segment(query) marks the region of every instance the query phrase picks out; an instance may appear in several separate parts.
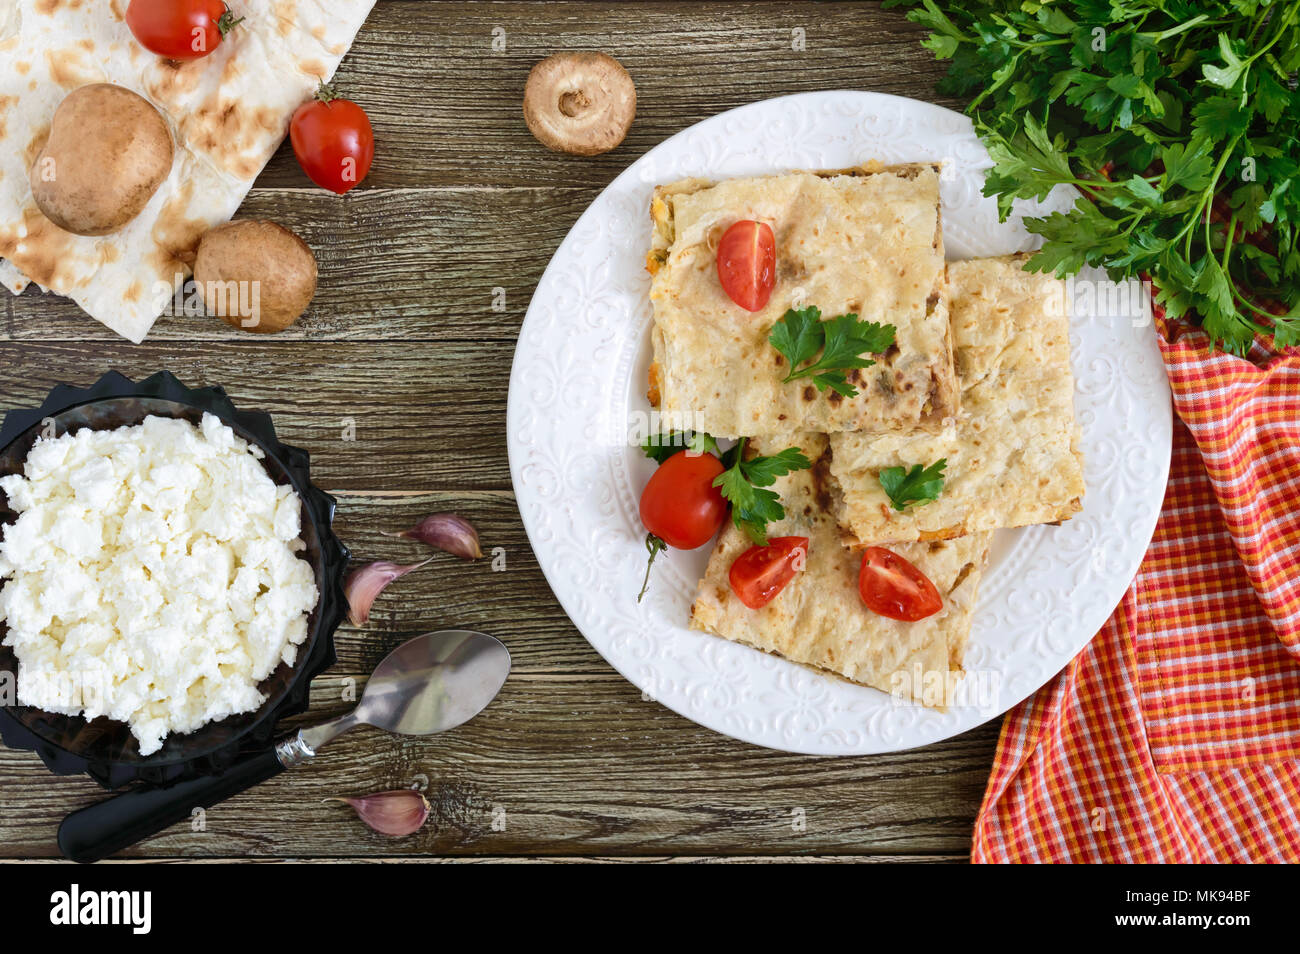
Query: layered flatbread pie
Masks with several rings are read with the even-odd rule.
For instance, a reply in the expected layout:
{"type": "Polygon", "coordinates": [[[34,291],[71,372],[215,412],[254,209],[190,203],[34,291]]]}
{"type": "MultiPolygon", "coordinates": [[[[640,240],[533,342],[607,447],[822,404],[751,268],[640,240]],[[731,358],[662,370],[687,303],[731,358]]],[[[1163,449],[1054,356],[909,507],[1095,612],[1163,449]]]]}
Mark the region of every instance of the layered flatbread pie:
{"type": "Polygon", "coordinates": [[[795,535],[809,539],[805,566],[766,606],[753,610],[743,604],[729,583],[731,564],[753,544],[735,525],[727,524],[717,541],[692,609],[690,626],[907,699],[935,704],[925,689],[960,673],[981,573],[986,559],[990,534],[972,534],[949,541],[907,544],[894,549],[932,581],[944,599],[939,613],[911,623],[887,618],[864,607],[858,588],[861,554],[843,546],[835,514],[839,492],[831,472],[830,453],[825,435],[813,434],[787,439],[765,439],[754,442],[757,453],[773,453],[794,443],[814,462],[812,467],[778,479],[773,487],[782,498],[787,516],[768,526],[771,537],[795,535]]]}
{"type": "Polygon", "coordinates": [[[944,248],[939,207],[939,167],[929,164],[888,167],[877,165],[836,172],[803,172],[711,182],[688,180],[656,188],[652,201],[653,241],[651,252],[654,360],[650,373],[650,398],[666,419],[723,438],[807,431],[937,430],[957,411],[958,399],[945,288],[944,248]],[[850,397],[815,387],[811,381],[782,382],[790,367],[767,341],[773,327],[789,309],[816,305],[824,317],[853,314],[894,328],[893,344],[868,368],[851,370],[848,379],[858,393],[850,397]],[[752,219],[775,234],[775,282],[769,299],[753,312],[741,307],[720,287],[716,262],[720,242],[730,225],[752,219]]]}
{"type": "Polygon", "coordinates": [[[831,434],[832,471],[843,491],[838,517],[850,543],[947,539],[966,533],[1061,521],[1080,511],[1084,485],[1073,406],[1073,379],[1070,364],[1068,311],[1064,283],[1050,276],[1023,271],[1024,255],[952,263],[949,268],[952,325],[962,394],[960,415],[939,434],[831,434]],[[934,500],[898,511],[881,482],[883,469],[928,466],[940,460],[947,462],[942,491],[934,500]]]}
{"type": "Polygon", "coordinates": [[[1023,270],[1027,255],[944,264],[937,167],[873,165],[841,172],[801,172],[712,183],[692,179],[657,188],[652,199],[651,297],[654,313],[649,397],[662,413],[663,430],[644,450],[661,463],[640,497],[651,564],[661,549],[714,546],[691,610],[691,627],[925,706],[947,707],[957,688],[992,532],[1067,519],[1080,510],[1084,488],[1074,409],[1065,283],[1023,270]]]}

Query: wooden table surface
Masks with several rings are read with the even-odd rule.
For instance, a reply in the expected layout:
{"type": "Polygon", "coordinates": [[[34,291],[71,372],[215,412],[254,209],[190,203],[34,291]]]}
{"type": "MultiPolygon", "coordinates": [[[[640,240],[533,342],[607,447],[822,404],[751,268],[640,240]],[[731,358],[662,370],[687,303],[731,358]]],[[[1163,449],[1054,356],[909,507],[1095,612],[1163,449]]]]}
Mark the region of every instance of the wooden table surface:
{"type": "MultiPolygon", "coordinates": [[[[764,750],[707,731],[642,696],[589,647],[557,604],[530,550],[511,491],[506,452],[507,381],[515,340],[534,286],[568,228],[616,174],[662,139],[719,111],[789,92],[842,88],[882,91],[958,106],[933,93],[941,70],[900,13],[871,3],[482,3],[379,0],[338,74],[338,86],[366,107],[375,128],[378,160],[365,183],[343,199],[311,187],[285,145],[267,167],[239,214],[279,220],[302,234],[319,256],[321,285],[309,313],[295,328],[272,338],[253,337],[205,317],[164,317],[143,346],[119,339],[61,298],[5,295],[0,353],[0,407],[33,406],[58,382],[86,385],[111,368],[137,377],[168,368],[190,384],[221,384],[241,406],[269,409],[284,440],[311,450],[315,481],[340,499],[338,530],[359,560],[416,558],[419,548],[380,537],[434,510],[460,511],[478,523],[485,547],[505,547],[507,570],[445,560],[400,582],[380,598],[368,626],[338,631],[338,664],[313,684],[312,714],[340,713],[343,693],[407,635],[454,625],[501,636],[514,656],[514,671],[498,700],[475,721],[439,738],[406,741],[364,728],[341,738],[309,765],[212,809],[201,832],[182,824],[124,853],[126,858],[561,858],[672,859],[780,857],[875,860],[964,859],[994,749],[999,722],[923,749],[882,757],[812,758],[764,750]],[[548,153],[529,136],[520,112],[523,81],[535,60],[561,49],[603,49],[620,59],[638,83],[638,117],[625,143],[605,156],[587,160],[548,153]],[[323,799],[425,783],[434,812],[424,831],[406,840],[388,840],[365,829],[346,808],[323,799]]],[[[63,815],[103,794],[86,777],[53,778],[33,754],[0,750],[0,858],[56,858],[55,831],[63,815]]]]}

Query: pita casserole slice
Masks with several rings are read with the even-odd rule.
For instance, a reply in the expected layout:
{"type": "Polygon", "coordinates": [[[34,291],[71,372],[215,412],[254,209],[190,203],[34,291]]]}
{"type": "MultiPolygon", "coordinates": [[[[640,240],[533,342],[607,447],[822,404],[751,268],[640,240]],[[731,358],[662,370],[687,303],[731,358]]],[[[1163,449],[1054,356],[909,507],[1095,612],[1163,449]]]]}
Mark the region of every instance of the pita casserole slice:
{"type": "Polygon", "coordinates": [[[908,699],[935,704],[927,688],[939,675],[947,685],[960,672],[990,534],[972,534],[954,540],[906,544],[892,548],[922,571],[937,586],[945,604],[938,614],[916,622],[899,622],[873,613],[863,603],[857,586],[861,554],[843,546],[834,514],[838,491],[829,468],[829,449],[825,435],[815,434],[786,439],[768,438],[751,441],[757,453],[770,454],[797,444],[814,463],[813,468],[778,478],[772,489],[781,495],[787,517],[768,525],[769,536],[805,535],[810,541],[806,564],[772,601],[757,611],[746,607],[731,590],[727,574],[734,560],[753,544],[745,534],[728,522],[713,551],[691,612],[691,627],[908,699]]]}
{"type": "Polygon", "coordinates": [[[656,188],[652,199],[653,243],[648,259],[653,313],[650,400],[672,426],[704,431],[723,438],[806,431],[938,429],[956,411],[958,400],[944,284],[944,251],[939,206],[939,167],[929,164],[888,167],[878,165],[837,172],[802,172],[722,181],[687,180],[656,188]],[[816,306],[824,319],[847,313],[895,327],[895,344],[869,368],[848,374],[860,393],[851,399],[821,392],[808,381],[781,382],[790,369],[767,340],[772,327],[792,307],[816,306]],[[777,240],[776,283],[767,306],[752,314],[731,301],[717,279],[717,245],[725,229],[744,219],[770,224],[777,240]]]}
{"type": "Polygon", "coordinates": [[[128,0],[77,3],[69,0],[3,0],[0,4],[0,258],[0,281],[17,295],[30,283],[71,298],[93,317],[129,340],[141,342],[191,268],[197,242],[205,230],[230,219],[285,135],[293,112],[333,75],[375,0],[242,0],[237,9],[243,19],[208,56],[179,64],[155,56],[137,42],[123,19],[128,0]],[[173,168],[142,211],[119,231],[99,237],[74,235],[56,227],[35,207],[27,172],[46,141],[55,109],[71,90],[96,82],[123,86],[143,96],[161,112],[174,138],[173,168]]]}
{"type": "Polygon", "coordinates": [[[831,435],[832,472],[842,490],[839,515],[846,543],[948,539],[966,533],[1062,521],[1080,511],[1084,485],[1074,410],[1069,345],[1069,320],[1065,284],[1051,276],[1023,271],[1024,255],[950,263],[948,273],[957,369],[962,388],[961,411],[940,434],[831,435]],[[943,458],[947,463],[943,488],[936,500],[898,512],[878,480],[883,468],[929,466],[943,458]]]}

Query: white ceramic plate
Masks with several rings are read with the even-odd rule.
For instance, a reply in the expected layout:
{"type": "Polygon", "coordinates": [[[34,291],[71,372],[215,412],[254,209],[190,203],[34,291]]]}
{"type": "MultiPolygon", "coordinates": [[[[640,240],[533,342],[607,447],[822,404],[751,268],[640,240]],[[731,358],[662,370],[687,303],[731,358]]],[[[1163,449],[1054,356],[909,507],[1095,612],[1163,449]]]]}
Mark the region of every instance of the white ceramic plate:
{"type": "MultiPolygon", "coordinates": [[[[712,117],[661,143],[622,173],[584,213],[558,249],[536,290],[520,334],[509,384],[508,452],[518,504],[535,554],[563,608],[598,652],[647,695],[701,725],[754,744],[796,752],[845,755],[895,751],[945,739],[995,717],[1039,688],[1091,639],[1120,600],[1144,554],[1161,506],[1169,464],[1172,415],[1168,387],[1148,319],[1097,305],[1094,286],[1076,288],[1071,339],[1087,489],[1082,512],[1067,523],[998,533],[982,583],[957,704],[938,713],[687,628],[688,611],[711,548],[660,556],[644,603],[636,602],[646,557],[637,499],[654,466],[628,440],[633,424],[650,410],[645,398],[651,315],[644,259],[649,242],[648,204],[653,186],[687,176],[720,178],[793,169],[845,168],[875,157],[888,162],[944,160],[943,221],[949,259],[1004,254],[1035,244],[1018,221],[998,224],[995,203],[979,195],[988,156],[965,117],[934,105],[875,93],[830,90],[768,100],[712,117]]],[[[1043,205],[1067,208],[1072,198],[1063,194],[1043,205]]]]}

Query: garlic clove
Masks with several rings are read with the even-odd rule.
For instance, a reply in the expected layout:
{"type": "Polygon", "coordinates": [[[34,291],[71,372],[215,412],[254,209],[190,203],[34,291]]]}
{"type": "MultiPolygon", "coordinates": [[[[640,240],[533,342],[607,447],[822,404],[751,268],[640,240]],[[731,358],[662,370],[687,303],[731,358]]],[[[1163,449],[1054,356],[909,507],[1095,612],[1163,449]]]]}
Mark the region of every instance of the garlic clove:
{"type": "Polygon", "coordinates": [[[430,813],[429,803],[423,794],[411,789],[400,789],[371,794],[366,796],[334,798],[325,800],[344,802],[351,806],[363,823],[375,831],[388,836],[398,837],[413,834],[423,826],[430,813]]]}
{"type": "Polygon", "coordinates": [[[384,561],[375,562],[362,567],[349,574],[344,583],[345,595],[349,604],[349,621],[354,625],[363,625],[368,621],[370,610],[374,600],[388,584],[428,563],[429,558],[416,564],[402,565],[384,561]]]}
{"type": "Polygon", "coordinates": [[[442,512],[429,515],[413,527],[396,535],[416,540],[466,560],[478,559],[483,556],[476,527],[464,518],[451,512],[442,512]]]}

